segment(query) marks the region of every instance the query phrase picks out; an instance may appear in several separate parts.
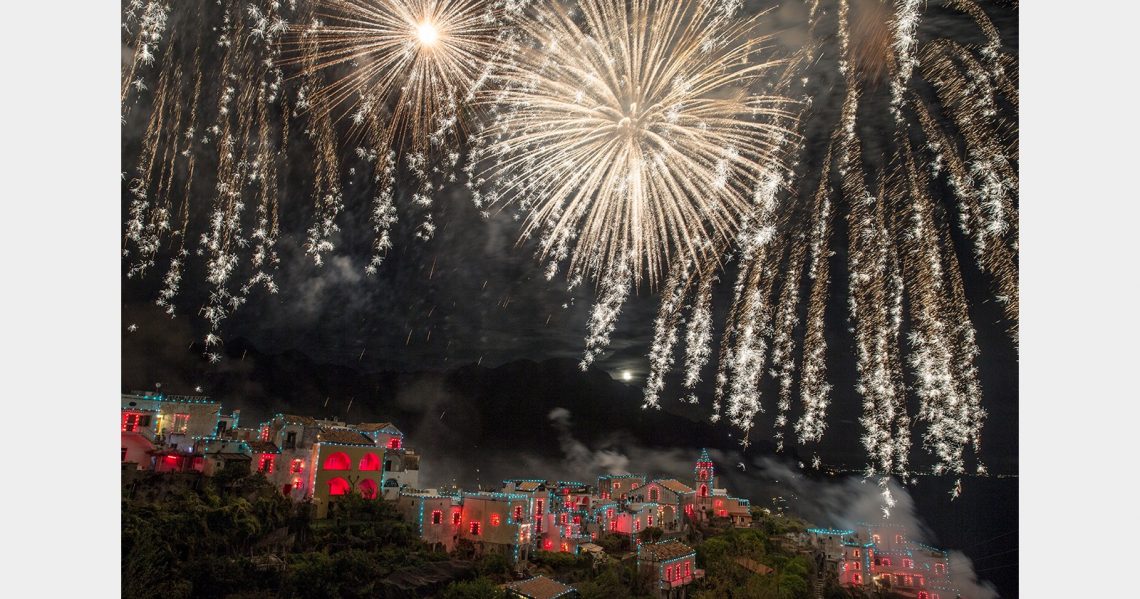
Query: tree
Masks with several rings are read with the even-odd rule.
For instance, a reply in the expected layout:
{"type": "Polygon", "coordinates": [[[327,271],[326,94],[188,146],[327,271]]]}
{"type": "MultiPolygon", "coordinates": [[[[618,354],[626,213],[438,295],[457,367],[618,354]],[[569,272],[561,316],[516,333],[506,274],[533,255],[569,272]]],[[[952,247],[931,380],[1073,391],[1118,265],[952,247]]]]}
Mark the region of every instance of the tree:
{"type": "Polygon", "coordinates": [[[506,592],[498,587],[492,580],[486,577],[481,577],[471,581],[454,582],[447,586],[440,595],[440,599],[506,599],[506,592]]]}

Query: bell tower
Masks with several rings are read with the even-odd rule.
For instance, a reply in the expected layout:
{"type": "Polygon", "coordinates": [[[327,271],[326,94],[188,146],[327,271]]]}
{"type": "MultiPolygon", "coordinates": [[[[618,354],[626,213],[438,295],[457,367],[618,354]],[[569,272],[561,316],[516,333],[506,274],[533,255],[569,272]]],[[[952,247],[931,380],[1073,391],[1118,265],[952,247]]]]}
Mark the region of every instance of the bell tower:
{"type": "Polygon", "coordinates": [[[715,469],[706,448],[702,448],[701,454],[695,465],[694,472],[695,476],[694,483],[694,488],[697,492],[698,497],[707,497],[712,494],[712,490],[715,486],[715,469]]]}

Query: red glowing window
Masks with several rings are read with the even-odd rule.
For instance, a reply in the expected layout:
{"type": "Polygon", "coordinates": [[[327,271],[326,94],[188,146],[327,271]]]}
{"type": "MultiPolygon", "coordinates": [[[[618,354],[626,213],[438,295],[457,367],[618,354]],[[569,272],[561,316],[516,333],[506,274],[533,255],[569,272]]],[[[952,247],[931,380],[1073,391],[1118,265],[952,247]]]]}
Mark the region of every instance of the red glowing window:
{"type": "Polygon", "coordinates": [[[694,509],[692,504],[687,504],[684,510],[687,515],[692,516],[694,512],[694,509]]]}
{"type": "Polygon", "coordinates": [[[691,566],[691,562],[687,561],[685,562],[684,563],[684,575],[686,578],[690,576],[691,572],[690,568],[691,566]]]}
{"type": "MultiPolygon", "coordinates": [[[[259,430],[259,439],[263,441],[269,441],[270,431],[268,425],[262,425],[259,430]]],[[[174,423],[175,428],[178,428],[179,416],[186,416],[186,420],[190,417],[188,415],[176,414],[174,418],[174,423]]],[[[183,425],[183,431],[185,426],[183,425]]]]}
{"type": "Polygon", "coordinates": [[[634,520],[634,529],[635,531],[639,531],[640,529],[640,520],[634,520]]]}
{"type": "Polygon", "coordinates": [[[700,489],[699,493],[700,497],[707,497],[708,495],[708,489],[707,485],[702,484],[699,488],[700,489]]]}
{"type": "Polygon", "coordinates": [[[654,518],[652,515],[648,515],[647,522],[648,526],[652,527],[654,522],[654,518]]]}
{"type": "Polygon", "coordinates": [[[431,523],[434,525],[438,525],[442,523],[442,512],[439,510],[433,510],[431,518],[431,523]]]}
{"type": "Polygon", "coordinates": [[[359,470],[364,471],[375,471],[380,469],[380,462],[377,456],[371,453],[367,453],[360,459],[359,466],[359,470]]]}
{"type": "Polygon", "coordinates": [[[490,524],[493,526],[500,526],[500,515],[496,513],[490,514],[490,524]]]}
{"type": "Polygon", "coordinates": [[[617,531],[618,529],[618,524],[616,520],[610,522],[610,530],[613,531],[617,531]]]}
{"type": "Polygon", "coordinates": [[[470,524],[469,531],[471,535],[480,535],[481,523],[477,521],[472,521],[470,524]]]}
{"type": "Polygon", "coordinates": [[[267,473],[273,473],[274,460],[273,456],[269,454],[262,454],[258,463],[258,472],[267,473]]]}
{"type": "Polygon", "coordinates": [[[294,459],[291,461],[290,472],[293,473],[301,473],[303,470],[303,459],[294,459]]]}
{"type": "Polygon", "coordinates": [[[122,420],[122,432],[136,432],[139,425],[140,415],[133,413],[124,413],[122,420]]]}
{"type": "Polygon", "coordinates": [[[548,551],[553,549],[553,543],[551,539],[545,539],[543,542],[543,549],[548,551]]]}
{"type": "Polygon", "coordinates": [[[560,547],[562,552],[569,552],[569,547],[567,543],[561,543],[560,547]]]}
{"type": "Polygon", "coordinates": [[[327,470],[345,471],[351,469],[351,461],[348,455],[342,452],[336,452],[327,457],[324,463],[324,469],[327,470]]]}
{"type": "Polygon", "coordinates": [[[699,471],[699,480],[707,480],[708,478],[708,471],[703,469],[699,471]]]}
{"type": "Polygon", "coordinates": [[[389,440],[388,444],[388,448],[393,449],[401,449],[401,439],[397,437],[394,437],[389,440]]]}
{"type": "Polygon", "coordinates": [[[568,488],[564,488],[563,491],[563,495],[569,495],[570,493],[570,489],[568,488]]]}
{"type": "Polygon", "coordinates": [[[611,520],[614,516],[614,509],[610,508],[611,509],[607,509],[607,518],[611,518],[611,520]]]}
{"type": "Polygon", "coordinates": [[[723,503],[723,501],[719,499],[718,499],[714,501],[714,506],[717,507],[721,507],[723,503]]]}
{"type": "Polygon", "coordinates": [[[521,521],[523,517],[523,506],[514,506],[514,520],[521,521]]]}
{"type": "Polygon", "coordinates": [[[945,565],[940,563],[934,565],[934,570],[936,574],[944,574],[945,572],[945,565]]]}
{"type": "Polygon", "coordinates": [[[887,566],[891,566],[891,562],[890,558],[883,558],[882,561],[882,565],[887,566]]]}
{"type": "Polygon", "coordinates": [[[461,522],[461,520],[462,516],[460,511],[455,511],[453,514],[453,525],[458,526],[461,522]]]}
{"type": "Polygon", "coordinates": [[[537,499],[536,502],[536,513],[539,514],[543,513],[544,501],[541,499],[537,499]]]}
{"type": "Polygon", "coordinates": [[[573,518],[573,523],[576,524],[580,524],[581,522],[581,516],[576,514],[573,518]]]}
{"type": "Polygon", "coordinates": [[[903,563],[903,567],[909,569],[913,569],[914,565],[913,560],[904,558],[902,562],[903,563]]]}
{"type": "Polygon", "coordinates": [[[366,499],[375,499],[378,494],[378,486],[375,480],[368,479],[358,482],[358,487],[362,497],[366,499]]]}
{"type": "Polygon", "coordinates": [[[329,496],[339,496],[348,494],[351,488],[349,484],[345,479],[337,477],[328,481],[329,491],[329,496]]]}
{"type": "Polygon", "coordinates": [[[853,555],[855,558],[859,558],[861,555],[861,553],[859,549],[854,549],[853,551],[853,555]]]}
{"type": "Polygon", "coordinates": [[[855,572],[852,576],[852,581],[855,583],[861,583],[862,579],[861,574],[855,572]]]}
{"type": "Polygon", "coordinates": [[[671,580],[672,578],[672,566],[666,566],[665,573],[665,579],[667,580],[671,580]]]}
{"type": "Polygon", "coordinates": [[[929,599],[929,596],[927,592],[923,591],[919,591],[917,595],[917,599],[929,599]]]}
{"type": "Polygon", "coordinates": [[[568,521],[568,515],[565,513],[563,513],[559,515],[559,524],[564,525],[566,525],[568,521]]]}

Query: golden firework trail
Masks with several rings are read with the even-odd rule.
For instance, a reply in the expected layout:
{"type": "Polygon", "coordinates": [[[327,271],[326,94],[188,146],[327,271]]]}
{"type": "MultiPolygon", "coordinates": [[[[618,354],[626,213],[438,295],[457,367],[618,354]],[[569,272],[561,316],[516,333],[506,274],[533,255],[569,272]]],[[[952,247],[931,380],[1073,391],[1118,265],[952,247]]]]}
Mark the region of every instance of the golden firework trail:
{"type": "MultiPolygon", "coordinates": [[[[779,76],[785,61],[767,58],[769,38],[755,33],[760,16],[733,19],[718,2],[647,0],[580,0],[573,11],[557,2],[540,3],[519,23],[521,46],[517,55],[493,72],[490,86],[477,97],[492,112],[488,124],[478,132],[472,176],[477,206],[516,207],[524,218],[523,239],[538,235],[540,259],[549,261],[548,277],[566,260],[570,277],[584,276],[602,281],[603,310],[619,310],[629,281],[610,279],[619,276],[653,285],[671,262],[689,260],[701,264],[719,260],[715,250],[735,235],[741,223],[756,209],[755,186],[767,173],[784,169],[783,139],[794,137],[790,99],[761,89],[779,76]]],[[[607,323],[610,316],[596,312],[592,322],[607,323]]]]}
{"type": "MultiPolygon", "coordinates": [[[[909,475],[912,429],[919,431],[937,474],[963,475],[971,453],[979,473],[980,432],[985,418],[975,360],[979,353],[951,229],[955,228],[971,242],[977,266],[991,277],[997,300],[1004,306],[1015,344],[1017,320],[1017,114],[1016,56],[1003,50],[998,31],[984,11],[972,0],[950,0],[944,4],[966,16],[985,40],[981,45],[920,36],[921,4],[910,0],[888,3],[840,0],[809,2],[809,41],[803,50],[804,62],[813,65],[828,57],[836,67],[843,99],[811,195],[792,190],[782,201],[783,183],[768,186],[769,217],[754,213],[730,245],[740,266],[720,344],[712,419],[729,418],[746,446],[768,389],[775,389],[774,439],[782,447],[788,426],[802,445],[821,441],[834,388],[828,383],[824,312],[830,296],[834,228],[846,227],[847,302],[855,344],[858,394],[863,398],[863,443],[869,455],[868,474],[909,475]],[[867,156],[865,114],[889,114],[892,123],[883,157],[867,156]],[[908,414],[907,397],[917,397],[918,413],[908,414]],[[920,92],[913,83],[919,77],[934,94],[920,92]],[[791,400],[799,388],[798,418],[791,400]],[[793,335],[803,318],[803,336],[793,335]],[[798,355],[800,377],[793,380],[798,355]]],[[[645,405],[656,407],[687,312],[691,334],[686,336],[684,386],[691,389],[709,353],[708,316],[711,271],[677,262],[666,284],[652,349],[645,405]]],[[[806,98],[802,122],[828,118],[806,98]]],[[[796,143],[791,153],[798,156],[806,146],[796,143]]]]}

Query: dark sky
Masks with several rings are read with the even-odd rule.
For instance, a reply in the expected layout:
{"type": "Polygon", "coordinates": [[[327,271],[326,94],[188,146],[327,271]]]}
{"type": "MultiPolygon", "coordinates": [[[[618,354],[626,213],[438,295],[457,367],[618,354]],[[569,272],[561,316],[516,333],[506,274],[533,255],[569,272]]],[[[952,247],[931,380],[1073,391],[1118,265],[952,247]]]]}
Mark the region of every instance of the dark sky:
{"type": "MultiPolygon", "coordinates": [[[[294,144],[294,151],[282,168],[282,232],[278,250],[282,261],[275,275],[281,291],[274,296],[255,290],[247,303],[222,324],[222,339],[244,339],[265,354],[298,350],[316,362],[348,366],[362,370],[445,370],[472,363],[494,366],[520,359],[580,358],[593,291],[588,283],[570,292],[563,277],[547,282],[530,246],[516,246],[519,227],[507,210],[483,220],[460,185],[440,194],[433,209],[438,231],[428,243],[412,238],[420,214],[408,208],[405,192],[397,199],[400,219],[393,234],[395,246],[375,277],[364,274],[371,238],[367,214],[371,191],[360,181],[347,181],[336,249],[323,267],[315,267],[300,249],[311,210],[307,193],[311,176],[301,144],[294,144]]],[[[123,388],[151,388],[161,381],[170,392],[192,393],[199,384],[209,393],[211,376],[227,367],[205,362],[199,342],[207,329],[196,314],[206,298],[201,266],[196,260],[185,276],[176,319],[165,316],[153,303],[163,262],[142,281],[122,278],[123,328],[135,323],[137,330],[123,335],[123,388]]],[[[989,417],[983,434],[986,462],[1004,472],[1016,472],[1017,360],[998,306],[993,302],[989,279],[977,271],[969,255],[960,248],[981,354],[979,363],[989,417]]],[[[860,398],[854,393],[854,362],[843,270],[845,238],[837,234],[828,322],[829,372],[834,387],[831,431],[853,452],[861,451],[854,439],[859,431],[860,398]]],[[[609,351],[597,366],[617,377],[626,369],[643,381],[658,296],[644,286],[627,302],[609,351]]],[[[804,133],[813,141],[804,160],[808,169],[818,160],[841,96],[825,61],[812,73],[819,115],[810,120],[804,133]]],[[[783,32],[778,39],[792,48],[802,36],[803,7],[789,6],[774,12],[767,23],[783,32]]],[[[968,26],[934,8],[923,24],[923,35],[970,36],[968,26]]],[[[141,111],[136,111],[123,131],[123,169],[132,171],[142,129],[141,111]]],[[[1016,50],[1016,14],[1002,14],[998,24],[1016,50]]],[[[720,312],[730,293],[734,271],[730,263],[716,295],[720,312]]],[[[885,141],[875,137],[876,120],[870,117],[865,124],[868,148],[885,141]]],[[[680,387],[674,378],[663,401],[674,402],[680,387]]],[[[767,435],[771,423],[761,418],[757,434],[767,435]]]]}

